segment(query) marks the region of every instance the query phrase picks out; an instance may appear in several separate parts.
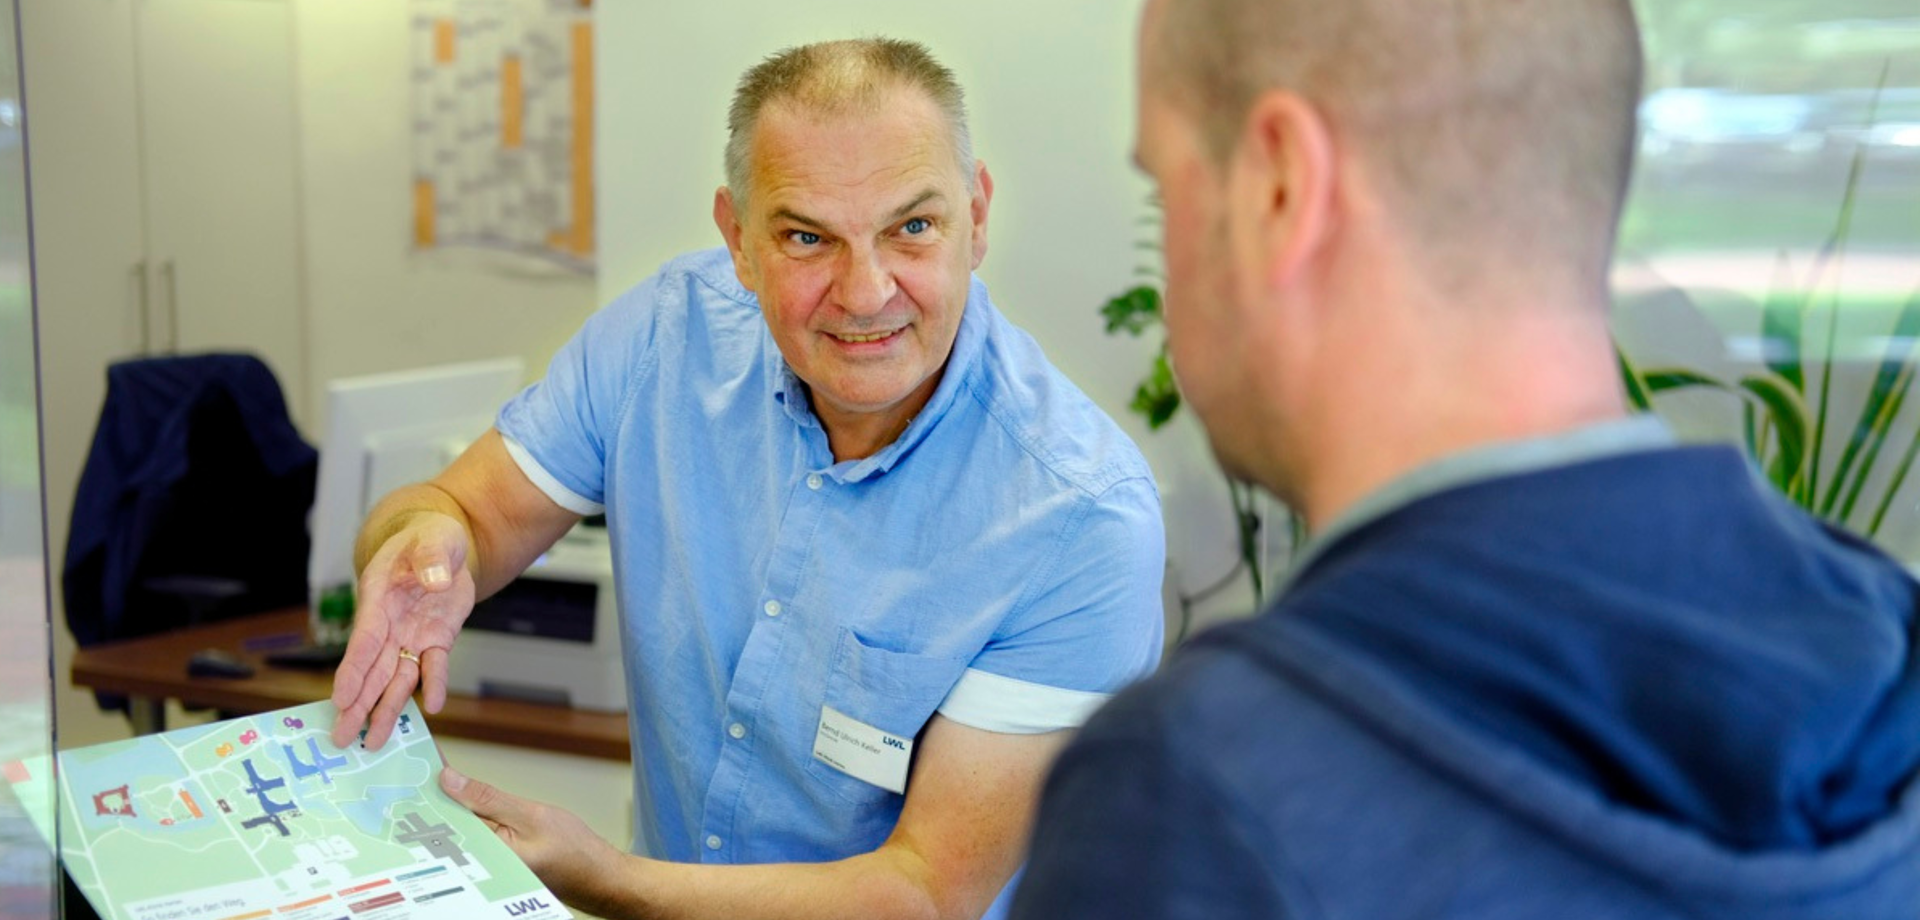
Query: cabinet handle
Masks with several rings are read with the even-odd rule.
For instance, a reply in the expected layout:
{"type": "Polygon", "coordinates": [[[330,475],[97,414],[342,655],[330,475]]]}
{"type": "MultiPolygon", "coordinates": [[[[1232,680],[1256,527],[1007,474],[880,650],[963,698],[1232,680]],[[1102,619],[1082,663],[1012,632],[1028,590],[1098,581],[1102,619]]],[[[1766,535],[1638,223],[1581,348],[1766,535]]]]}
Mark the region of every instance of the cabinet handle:
{"type": "Polygon", "coordinates": [[[129,270],[138,295],[136,303],[139,320],[140,337],[138,353],[143,356],[150,354],[153,350],[151,330],[151,319],[149,313],[149,296],[146,261],[138,259],[129,270]]]}
{"type": "Polygon", "coordinates": [[[169,259],[162,263],[161,271],[165,282],[168,309],[167,346],[168,353],[177,353],[179,347],[178,320],[179,314],[177,292],[177,274],[174,261],[169,259]]]}

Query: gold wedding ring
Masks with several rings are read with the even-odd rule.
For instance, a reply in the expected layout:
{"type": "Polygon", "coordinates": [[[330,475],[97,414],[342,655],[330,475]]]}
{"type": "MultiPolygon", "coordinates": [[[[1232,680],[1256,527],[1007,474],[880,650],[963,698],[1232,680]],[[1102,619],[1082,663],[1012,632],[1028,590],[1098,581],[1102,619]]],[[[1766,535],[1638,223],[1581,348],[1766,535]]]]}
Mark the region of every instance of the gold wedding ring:
{"type": "Polygon", "coordinates": [[[414,653],[408,649],[403,647],[398,650],[399,658],[411,661],[418,665],[420,664],[420,658],[414,653]]]}

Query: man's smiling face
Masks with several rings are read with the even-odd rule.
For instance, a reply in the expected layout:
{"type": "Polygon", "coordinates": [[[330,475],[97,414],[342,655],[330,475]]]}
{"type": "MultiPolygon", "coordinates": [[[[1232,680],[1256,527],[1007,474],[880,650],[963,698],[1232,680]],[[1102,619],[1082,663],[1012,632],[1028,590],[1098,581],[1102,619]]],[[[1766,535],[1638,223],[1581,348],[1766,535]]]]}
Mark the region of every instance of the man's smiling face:
{"type": "Polygon", "coordinates": [[[938,108],[920,92],[902,88],[886,94],[871,110],[824,114],[778,102],[762,112],[753,138],[751,190],[741,212],[723,190],[714,215],[728,239],[740,281],[757,295],[775,341],[792,370],[810,387],[814,410],[826,426],[877,424],[896,433],[930,398],[951,351],[970,288],[970,274],[986,253],[985,221],[991,185],[982,170],[970,184],[957,159],[951,129],[938,108]]]}

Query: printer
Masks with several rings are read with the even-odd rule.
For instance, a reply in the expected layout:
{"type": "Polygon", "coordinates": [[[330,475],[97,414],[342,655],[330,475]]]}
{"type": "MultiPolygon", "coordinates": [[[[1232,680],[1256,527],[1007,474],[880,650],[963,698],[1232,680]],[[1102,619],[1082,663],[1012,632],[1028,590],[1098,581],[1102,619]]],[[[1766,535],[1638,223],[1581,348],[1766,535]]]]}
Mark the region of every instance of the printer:
{"type": "Polygon", "coordinates": [[[475,605],[459,635],[455,653],[449,656],[449,689],[485,697],[501,697],[608,712],[624,712],[628,707],[618,611],[609,541],[605,527],[584,523],[575,527],[517,578],[495,594],[475,605]]]}

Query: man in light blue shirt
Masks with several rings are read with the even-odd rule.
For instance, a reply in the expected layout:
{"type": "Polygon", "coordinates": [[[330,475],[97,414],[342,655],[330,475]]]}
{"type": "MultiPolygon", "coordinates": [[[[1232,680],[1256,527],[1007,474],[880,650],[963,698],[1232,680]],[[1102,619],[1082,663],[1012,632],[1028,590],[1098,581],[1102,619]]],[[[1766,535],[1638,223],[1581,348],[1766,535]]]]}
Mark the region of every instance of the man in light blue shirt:
{"type": "Polygon", "coordinates": [[[448,772],[445,789],[487,819],[567,902],[605,917],[980,917],[1016,871],[1039,782],[1064,737],[1113,691],[1154,668],[1162,638],[1158,588],[1164,550],[1156,492],[1143,458],[1112,422],[1047,363],[1034,341],[1001,317],[971,273],[984,257],[992,178],[970,153],[959,87],[919,45],[869,39],[789,49],[746,74],[732,109],[727,185],[716,193],[714,216],[728,247],[682,257],[593,317],[536,383],[502,410],[496,428],[436,480],[395,493],[375,509],[359,540],[361,614],[335,689],[341,743],[368,724],[367,745],[383,744],[399,707],[418,684],[432,712],[444,697],[446,658],[474,597],[500,588],[582,516],[606,511],[617,568],[634,746],[638,858],[614,851],[573,816],[448,772]]]}

